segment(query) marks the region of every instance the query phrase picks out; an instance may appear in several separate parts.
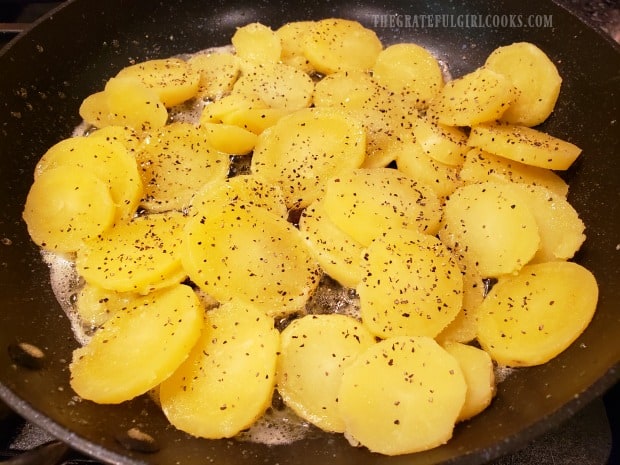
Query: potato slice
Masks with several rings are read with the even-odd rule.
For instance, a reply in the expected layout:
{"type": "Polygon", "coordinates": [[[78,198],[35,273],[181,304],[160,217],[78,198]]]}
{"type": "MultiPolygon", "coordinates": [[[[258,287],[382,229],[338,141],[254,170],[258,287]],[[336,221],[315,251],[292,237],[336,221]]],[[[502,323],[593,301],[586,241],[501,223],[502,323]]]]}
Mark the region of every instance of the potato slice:
{"type": "Polygon", "coordinates": [[[556,170],[565,170],[569,168],[581,152],[580,148],[571,143],[529,127],[504,124],[485,124],[473,127],[471,131],[467,142],[469,146],[479,148],[493,154],[526,164],[556,170]]]}
{"type": "Polygon", "coordinates": [[[471,149],[467,153],[463,164],[459,172],[460,179],[467,183],[492,181],[497,182],[516,182],[545,187],[558,195],[566,197],[568,190],[568,184],[552,170],[525,164],[486,152],[480,149],[471,149]]]}
{"type": "Polygon", "coordinates": [[[116,207],[107,184],[92,173],[87,168],[69,165],[62,165],[55,168],[48,169],[39,175],[31,186],[27,196],[23,212],[23,218],[26,223],[30,237],[38,245],[44,249],[62,253],[75,252],[84,245],[84,241],[97,236],[111,227],[116,217],[116,207]]]}
{"type": "Polygon", "coordinates": [[[307,34],[309,34],[314,25],[314,21],[293,21],[284,24],[274,32],[280,38],[281,48],[281,61],[285,64],[289,65],[309,74],[314,71],[311,64],[304,55],[304,48],[303,44],[305,43],[307,34]]]}
{"type": "Polygon", "coordinates": [[[226,302],[234,299],[259,308],[269,315],[277,315],[297,312],[303,308],[307,300],[318,284],[320,271],[318,265],[311,256],[299,231],[284,219],[263,208],[240,203],[222,211],[196,215],[189,220],[183,234],[182,263],[190,277],[200,288],[220,302],[226,302]]]}
{"type": "Polygon", "coordinates": [[[52,168],[60,166],[74,166],[85,168],[107,184],[117,210],[116,219],[121,221],[130,219],[135,213],[143,193],[143,186],[135,158],[128,152],[122,143],[112,140],[88,137],[72,137],[63,140],[51,147],[41,158],[35,168],[35,179],[42,173],[52,168]]]}
{"type": "Polygon", "coordinates": [[[411,43],[401,43],[388,46],[380,52],[372,69],[373,75],[377,82],[396,94],[410,105],[419,109],[425,109],[431,100],[439,93],[444,84],[442,70],[436,58],[426,49],[419,45],[411,43]]]}
{"type": "Polygon", "coordinates": [[[439,233],[441,238],[447,245],[463,255],[468,263],[474,263],[481,275],[485,277],[493,277],[516,272],[533,258],[540,244],[540,237],[536,220],[528,204],[505,183],[486,182],[459,187],[446,202],[444,210],[444,226],[439,233]]]}
{"type": "Polygon", "coordinates": [[[372,68],[383,46],[375,32],[356,21],[334,18],[318,20],[305,37],[304,54],[313,67],[322,74],[330,74],[337,71],[352,71],[356,70],[367,71],[372,68]]]}
{"type": "Polygon", "coordinates": [[[152,90],[156,93],[163,104],[168,108],[178,105],[194,97],[198,91],[201,76],[199,71],[193,67],[189,66],[187,62],[179,58],[167,58],[163,59],[155,59],[149,60],[125,67],[117,75],[117,77],[133,77],[139,79],[143,85],[152,90]]]}
{"type": "Polygon", "coordinates": [[[457,166],[463,163],[465,154],[469,148],[467,145],[467,137],[461,129],[455,127],[443,125],[424,117],[415,118],[413,133],[416,140],[420,145],[425,153],[436,161],[452,166],[457,166]]]}
{"type": "Polygon", "coordinates": [[[229,154],[243,155],[248,154],[253,150],[257,140],[257,135],[250,131],[239,126],[221,123],[203,123],[199,126],[204,130],[207,142],[217,151],[229,154]]]}
{"type": "Polygon", "coordinates": [[[282,47],[278,36],[270,27],[257,22],[238,27],[231,39],[232,45],[234,46],[236,55],[243,59],[267,63],[277,63],[280,59],[282,47]]]}
{"type": "Polygon", "coordinates": [[[192,68],[200,73],[200,77],[197,95],[204,99],[219,99],[230,92],[240,73],[240,67],[238,57],[231,53],[221,52],[223,53],[211,53],[194,55],[188,59],[187,63],[192,68]]]}
{"type": "Polygon", "coordinates": [[[323,202],[328,216],[335,225],[362,245],[367,246],[376,237],[389,228],[408,228],[433,234],[438,230],[441,213],[439,200],[433,191],[428,187],[391,168],[379,168],[373,169],[359,168],[342,175],[333,177],[328,181],[323,202]]]}
{"type": "Polygon", "coordinates": [[[364,247],[335,225],[330,219],[322,202],[318,200],[312,203],[302,212],[299,223],[299,229],[303,234],[310,251],[325,272],[345,287],[355,288],[362,278],[363,272],[361,263],[364,247]]]}
{"type": "Polygon", "coordinates": [[[529,126],[535,126],[546,120],[553,110],[559,94],[562,80],[555,65],[543,51],[534,44],[526,42],[518,42],[495,49],[488,57],[485,63],[486,67],[506,76],[519,92],[518,97],[502,115],[501,120],[514,124],[529,126]]]}
{"type": "Polygon", "coordinates": [[[117,224],[104,233],[88,241],[85,248],[81,250],[76,259],[76,269],[86,282],[108,289],[121,292],[130,291],[140,293],[146,293],[158,288],[182,281],[186,275],[182,269],[178,251],[181,240],[181,231],[186,221],[182,214],[176,213],[154,214],[138,217],[129,222],[117,224]]]}
{"type": "Polygon", "coordinates": [[[363,259],[365,275],[356,289],[360,297],[361,315],[363,323],[374,334],[379,337],[403,336],[424,336],[435,337],[453,320],[461,308],[463,296],[463,282],[460,270],[448,250],[436,237],[405,229],[391,229],[376,239],[367,247],[363,259]]]}
{"type": "Polygon", "coordinates": [[[536,220],[541,241],[533,261],[540,262],[559,260],[566,260],[572,258],[586,239],[584,232],[586,227],[577,212],[564,196],[560,196],[541,186],[534,186],[523,184],[510,184],[517,194],[522,196],[532,212],[536,220]]]}
{"type": "Polygon", "coordinates": [[[464,404],[456,421],[464,421],[480,413],[489,406],[496,392],[494,369],[493,363],[488,353],[476,347],[455,342],[447,342],[442,347],[457,360],[463,372],[467,386],[467,391],[464,404]]]}
{"type": "Polygon", "coordinates": [[[307,108],[295,112],[281,119],[273,126],[260,135],[253,154],[251,166],[252,172],[264,177],[268,181],[282,186],[288,208],[303,208],[322,195],[327,179],[357,167],[363,162],[366,145],[365,133],[361,124],[340,110],[333,108],[307,108]]]}
{"type": "Polygon", "coordinates": [[[331,432],[343,432],[345,427],[338,408],[338,394],[344,370],[363,352],[375,343],[374,337],[360,322],[349,316],[334,314],[322,314],[320,315],[308,315],[294,321],[284,329],[281,335],[281,348],[277,368],[277,388],[285,403],[301,417],[322,429],[331,432]],[[320,385],[320,389],[315,388],[320,385]]]}
{"type": "Polygon", "coordinates": [[[227,177],[230,162],[228,154],[216,150],[209,144],[206,132],[192,124],[179,122],[170,124],[150,135],[150,143],[144,145],[136,156],[145,188],[145,194],[141,203],[149,212],[162,212],[172,210],[181,211],[189,205],[192,195],[206,183],[227,177]]]}
{"type": "Polygon", "coordinates": [[[445,443],[451,438],[455,422],[464,404],[467,388],[463,373],[456,359],[430,338],[401,336],[384,340],[370,347],[351,365],[345,369],[338,397],[341,414],[345,423],[345,433],[372,451],[387,455],[412,453],[430,449],[445,443]]]}
{"type": "Polygon", "coordinates": [[[255,422],[270,405],[275,383],[275,373],[280,340],[280,335],[273,325],[273,320],[256,308],[243,304],[229,302],[209,311],[206,315],[203,333],[187,359],[160,387],[160,400],[162,409],[169,421],[177,428],[195,436],[213,439],[232,437],[255,422]]]}
{"type": "Polygon", "coordinates": [[[170,376],[185,359],[199,337],[203,322],[203,311],[196,296],[189,286],[178,285],[137,299],[126,308],[118,312],[99,329],[87,345],[74,351],[70,366],[71,386],[80,397],[104,404],[117,404],[145,393],[170,376]]]}
{"type": "Polygon", "coordinates": [[[598,299],[598,285],[592,273],[582,266],[572,262],[558,261],[527,265],[515,276],[502,277],[493,287],[480,308],[477,340],[498,364],[509,366],[532,366],[545,363],[564,351],[585,329],[591,320],[595,311],[598,299]]]}
{"type": "Polygon", "coordinates": [[[441,90],[435,99],[431,102],[429,111],[434,119],[441,124],[452,126],[471,126],[499,119],[518,95],[510,79],[486,67],[480,67],[474,71],[454,80],[448,82],[441,90]]]}
{"type": "Polygon", "coordinates": [[[82,325],[88,329],[94,329],[100,326],[115,315],[118,311],[123,311],[130,305],[131,301],[136,299],[139,295],[132,293],[121,293],[102,288],[93,284],[85,283],[77,293],[74,308],[82,325]]]}
{"type": "Polygon", "coordinates": [[[142,142],[141,138],[135,130],[127,126],[110,125],[102,128],[97,129],[89,133],[87,137],[94,139],[103,139],[107,141],[115,141],[121,143],[132,155],[136,153],[142,142]]]}
{"type": "Polygon", "coordinates": [[[207,184],[192,196],[190,207],[190,213],[193,217],[198,214],[208,215],[222,211],[234,206],[246,205],[262,207],[283,218],[287,218],[288,214],[283,194],[279,186],[267,182],[259,176],[251,174],[247,175],[239,175],[234,177],[216,181],[207,184]]]}

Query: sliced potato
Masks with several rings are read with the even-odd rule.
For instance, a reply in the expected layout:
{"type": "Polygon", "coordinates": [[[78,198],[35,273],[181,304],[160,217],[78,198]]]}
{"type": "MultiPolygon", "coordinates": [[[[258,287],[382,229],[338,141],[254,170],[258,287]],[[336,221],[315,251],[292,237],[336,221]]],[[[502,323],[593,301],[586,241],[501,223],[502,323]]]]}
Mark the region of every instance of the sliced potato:
{"type": "Polygon", "coordinates": [[[572,262],[558,261],[527,265],[515,276],[502,277],[493,287],[480,308],[477,340],[498,364],[509,366],[532,366],[545,363],[560,354],[583,332],[591,320],[596,308],[598,297],[598,284],[592,273],[582,266],[572,262]]]}
{"type": "Polygon", "coordinates": [[[274,31],[266,25],[256,22],[237,28],[231,39],[232,45],[234,46],[236,55],[241,58],[258,62],[275,63],[280,60],[281,52],[281,46],[280,39],[274,31]]]}
{"type": "Polygon", "coordinates": [[[527,42],[519,42],[497,48],[490,54],[485,63],[486,67],[506,76],[519,92],[517,97],[500,119],[509,123],[527,126],[535,126],[546,120],[553,110],[559,94],[562,80],[555,65],[545,53],[534,44],[527,42]]]}
{"type": "Polygon", "coordinates": [[[443,345],[444,349],[454,357],[456,358],[463,372],[467,386],[467,391],[464,404],[459,414],[457,421],[463,421],[473,417],[481,412],[489,406],[496,392],[494,369],[493,363],[488,353],[476,347],[455,342],[448,342],[443,345]]]}
{"type": "Polygon", "coordinates": [[[305,37],[304,54],[315,70],[325,74],[330,74],[337,71],[352,71],[356,70],[367,71],[371,69],[383,47],[375,32],[356,21],[336,18],[329,18],[317,21],[312,26],[310,31],[305,37]]]}
{"type": "Polygon", "coordinates": [[[97,328],[114,316],[117,312],[122,311],[130,305],[131,301],[136,299],[137,295],[133,293],[121,293],[102,288],[93,284],[85,283],[76,294],[76,299],[74,307],[82,325],[88,328],[97,328]]]}
{"type": "Polygon", "coordinates": [[[163,104],[168,108],[182,103],[194,97],[198,91],[201,76],[199,71],[193,67],[189,66],[187,62],[179,58],[167,58],[163,59],[155,59],[149,60],[125,67],[117,75],[117,77],[134,77],[139,79],[147,88],[151,89],[156,93],[163,104]]]}
{"type": "Polygon", "coordinates": [[[270,405],[274,388],[277,356],[280,345],[280,335],[273,325],[273,320],[256,308],[243,304],[229,302],[209,311],[206,315],[204,329],[200,338],[184,363],[167,379],[161,383],[159,396],[162,409],[169,421],[177,428],[195,436],[213,439],[232,437],[255,422],[270,405]]]}
{"type": "Polygon", "coordinates": [[[308,315],[295,320],[281,332],[282,343],[277,368],[277,388],[285,403],[304,419],[326,431],[335,432],[344,432],[345,426],[338,409],[338,393],[344,370],[364,351],[376,342],[374,337],[360,322],[349,316],[334,314],[308,315]],[[320,389],[315,388],[320,384],[320,389]]]}
{"type": "Polygon", "coordinates": [[[364,157],[366,145],[365,133],[361,124],[340,110],[333,108],[308,108],[300,110],[282,118],[273,126],[260,135],[253,154],[251,166],[252,172],[262,176],[267,180],[282,186],[288,208],[303,208],[319,197],[322,193],[328,178],[339,175],[362,164],[364,157]]]}
{"type": "Polygon", "coordinates": [[[239,126],[221,123],[204,123],[199,126],[204,130],[207,142],[217,151],[232,154],[242,155],[250,153],[253,149],[257,140],[257,135],[250,131],[239,126]]]}
{"type": "Polygon", "coordinates": [[[183,234],[182,263],[191,279],[208,294],[221,302],[236,300],[255,306],[272,316],[300,311],[318,284],[319,278],[319,267],[310,254],[300,232],[284,219],[261,207],[239,204],[222,211],[196,215],[189,220],[183,234]]]}
{"type": "Polygon", "coordinates": [[[467,262],[475,264],[480,274],[485,277],[493,277],[516,272],[531,260],[539,247],[540,237],[536,220],[527,203],[505,183],[484,182],[459,187],[446,202],[444,210],[444,226],[439,233],[444,242],[466,258],[467,262]]]}
{"type": "Polygon", "coordinates": [[[193,55],[187,62],[189,66],[200,73],[200,78],[197,95],[205,99],[218,99],[230,92],[240,73],[240,67],[238,57],[231,53],[210,53],[193,55]]]}
{"type": "Polygon", "coordinates": [[[504,124],[483,124],[472,128],[467,142],[469,146],[479,148],[493,154],[526,164],[556,170],[565,170],[569,168],[581,152],[580,148],[573,144],[529,127],[504,124]]]}
{"type": "Polygon", "coordinates": [[[39,175],[31,186],[27,196],[22,216],[27,226],[29,234],[33,241],[44,249],[61,253],[74,252],[83,247],[84,241],[97,236],[111,227],[116,217],[116,207],[108,185],[89,170],[83,167],[68,165],[63,165],[48,169],[39,175]]]}
{"type": "Polygon", "coordinates": [[[363,274],[362,264],[363,246],[335,225],[330,219],[322,202],[318,200],[313,202],[302,212],[299,223],[299,229],[303,234],[310,251],[325,272],[345,287],[355,288],[362,278],[363,274]]]}
{"type": "Polygon", "coordinates": [[[432,448],[445,443],[451,438],[454,426],[465,400],[467,385],[462,371],[456,359],[429,337],[400,337],[388,338],[371,346],[351,365],[345,369],[338,397],[340,412],[345,423],[345,433],[372,451],[387,455],[412,453],[432,448]]]}
{"type": "Polygon", "coordinates": [[[360,168],[338,176],[334,176],[328,181],[323,202],[328,216],[335,225],[365,247],[376,237],[389,228],[408,228],[433,234],[438,230],[441,213],[439,201],[433,190],[392,168],[378,168],[374,169],[360,168]]]}
{"type": "Polygon", "coordinates": [[[276,30],[276,35],[280,38],[281,48],[281,61],[288,65],[309,73],[313,71],[312,67],[304,54],[303,44],[305,43],[306,38],[314,24],[314,21],[295,21],[286,23],[276,30]]]}
{"type": "Polygon", "coordinates": [[[463,282],[460,270],[446,247],[436,237],[405,229],[391,229],[373,241],[366,249],[363,260],[365,275],[356,289],[360,297],[361,315],[364,325],[374,334],[379,337],[404,336],[424,336],[435,337],[453,320],[461,308],[463,296],[463,282]]]}
{"type": "Polygon", "coordinates": [[[134,154],[139,148],[142,142],[140,137],[135,130],[127,126],[120,126],[110,125],[93,131],[88,134],[88,137],[93,139],[98,138],[108,141],[115,141],[121,143],[126,148],[129,153],[134,154]]]}
{"type": "Polygon", "coordinates": [[[118,312],[99,329],[87,345],[74,351],[70,366],[71,386],[80,397],[104,404],[117,404],[145,393],[170,376],[185,359],[198,339],[203,323],[203,311],[196,296],[189,286],[178,285],[137,299],[125,309],[118,312]]]}
{"type": "Polygon", "coordinates": [[[182,281],[187,276],[182,269],[178,251],[181,240],[181,231],[186,221],[184,215],[176,213],[154,214],[138,217],[128,222],[117,224],[105,232],[88,241],[85,248],[81,250],[76,259],[76,269],[86,282],[108,289],[123,292],[129,291],[143,293],[182,281]]]}
{"type": "Polygon", "coordinates": [[[464,156],[468,149],[467,145],[467,137],[463,131],[459,128],[443,125],[424,117],[419,117],[415,119],[413,131],[416,140],[420,145],[425,153],[436,161],[452,166],[461,165],[464,160],[464,156]]]}

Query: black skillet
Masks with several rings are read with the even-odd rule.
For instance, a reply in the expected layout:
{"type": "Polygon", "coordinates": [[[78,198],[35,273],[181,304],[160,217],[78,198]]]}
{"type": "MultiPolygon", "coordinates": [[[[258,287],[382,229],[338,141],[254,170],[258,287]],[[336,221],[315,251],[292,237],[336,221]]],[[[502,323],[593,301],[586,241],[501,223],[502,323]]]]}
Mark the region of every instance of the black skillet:
{"type": "Polygon", "coordinates": [[[110,463],[180,465],[208,464],[382,464],[482,463],[522,447],[530,440],[563,421],[619,380],[620,338],[620,214],[618,180],[620,176],[620,49],[553,3],[516,0],[455,2],[300,0],[292,2],[257,0],[160,0],[75,0],[52,14],[0,54],[0,316],[0,397],[21,415],[38,424],[74,448],[110,463]],[[478,67],[493,48],[524,39],[535,43],[555,61],[564,80],[556,111],[543,128],[584,148],[583,156],[565,175],[571,185],[570,198],[588,227],[588,239],[576,260],[590,268],[598,279],[601,291],[598,311],[588,330],[565,352],[545,366],[519,370],[501,384],[493,405],[478,417],[457,427],[452,441],[430,452],[390,458],[352,448],[341,436],[324,435],[285,446],[271,447],[228,440],[210,441],[191,438],[169,426],[163,416],[148,399],[140,398],[119,406],[99,406],[76,398],[68,385],[67,362],[77,344],[51,290],[48,271],[27,234],[20,215],[36,161],[49,146],[68,135],[79,121],[77,109],[84,96],[101,89],[104,81],[130,62],[173,55],[228,43],[236,27],[257,20],[274,28],[293,20],[331,17],[353,18],[375,29],[385,44],[408,41],[418,42],[447,62],[454,77],[478,67]],[[394,18],[406,21],[406,15],[443,15],[454,22],[462,15],[479,15],[477,22],[493,15],[519,15],[523,22],[531,15],[549,15],[551,27],[515,27],[500,24],[510,16],[491,16],[486,27],[398,27],[377,15],[398,15],[394,18]],[[149,434],[156,440],[156,451],[142,452],[127,449],[120,438],[133,427],[149,434]],[[31,343],[43,350],[45,357],[31,368],[17,362],[15,343],[31,343]]]}

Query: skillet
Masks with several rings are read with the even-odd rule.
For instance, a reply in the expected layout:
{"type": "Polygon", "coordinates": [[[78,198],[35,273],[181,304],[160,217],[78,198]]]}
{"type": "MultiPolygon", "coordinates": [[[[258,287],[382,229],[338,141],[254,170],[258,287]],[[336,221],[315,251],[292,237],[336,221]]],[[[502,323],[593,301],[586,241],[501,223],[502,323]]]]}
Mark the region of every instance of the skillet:
{"type": "Polygon", "coordinates": [[[617,181],[620,175],[620,92],[620,48],[553,3],[527,3],[518,0],[454,2],[422,1],[317,0],[283,1],[217,0],[207,3],[200,0],[106,0],[73,0],[54,12],[0,53],[0,196],[4,205],[0,212],[0,397],[19,413],[78,450],[109,463],[130,465],[145,464],[334,464],[420,465],[433,463],[480,464],[524,446],[529,441],[575,413],[618,381],[620,353],[620,206],[617,181]],[[544,366],[518,370],[500,384],[493,405],[478,417],[457,427],[453,438],[446,446],[410,456],[384,457],[351,447],[341,436],[320,435],[283,447],[272,447],[229,440],[209,441],[192,438],[172,428],[148,398],[139,398],[119,406],[97,405],[77,399],[68,385],[68,362],[77,343],[49,285],[49,272],[27,234],[20,215],[36,161],[48,147],[68,135],[79,122],[77,110],[83,98],[103,87],[104,81],[131,62],[195,51],[228,42],[236,27],[256,20],[275,28],[291,20],[318,19],[331,16],[355,19],[374,29],[385,44],[408,41],[418,42],[447,63],[456,77],[479,66],[495,47],[526,39],[540,46],[555,62],[564,81],[556,111],[541,128],[578,145],[585,150],[575,165],[564,175],[571,185],[569,198],[587,225],[588,239],[575,259],[593,271],[601,289],[598,310],[589,328],[568,350],[544,366]],[[401,27],[381,22],[381,15],[408,15],[550,15],[553,27],[401,27]],[[157,447],[147,453],[125,448],[119,438],[134,427],[154,437],[157,447]],[[15,343],[33,343],[45,353],[44,357],[35,367],[15,356],[15,343]]]}

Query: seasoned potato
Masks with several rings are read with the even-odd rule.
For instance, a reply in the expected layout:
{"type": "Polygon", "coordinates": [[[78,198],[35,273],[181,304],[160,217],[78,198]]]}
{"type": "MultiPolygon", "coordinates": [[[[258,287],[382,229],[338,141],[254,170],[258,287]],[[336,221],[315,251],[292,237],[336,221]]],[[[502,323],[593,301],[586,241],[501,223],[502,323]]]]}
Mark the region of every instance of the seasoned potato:
{"type": "Polygon", "coordinates": [[[460,179],[467,183],[491,181],[498,182],[518,182],[533,185],[539,185],[545,187],[558,195],[566,197],[568,190],[568,184],[552,170],[529,165],[503,157],[491,154],[480,149],[471,149],[466,153],[465,160],[459,172],[460,179]]]}
{"type": "Polygon", "coordinates": [[[329,217],[322,202],[318,200],[313,202],[302,212],[299,223],[299,229],[303,234],[310,251],[325,272],[345,287],[355,288],[362,278],[363,274],[362,264],[363,246],[335,225],[329,217]]]}
{"type": "Polygon", "coordinates": [[[88,134],[88,137],[94,139],[103,139],[107,141],[115,141],[121,143],[126,148],[129,153],[134,154],[139,148],[142,142],[141,138],[135,130],[127,126],[120,126],[110,125],[93,131],[88,134]]]}
{"type": "Polygon", "coordinates": [[[76,260],[76,270],[87,282],[104,288],[121,292],[129,291],[143,293],[175,283],[180,282],[187,276],[182,269],[178,250],[181,242],[181,231],[186,221],[185,217],[180,213],[165,213],[138,217],[128,222],[117,224],[95,238],[90,239],[86,245],[78,254],[76,260]]]}
{"type": "Polygon", "coordinates": [[[435,99],[431,102],[429,111],[439,123],[451,126],[472,126],[482,123],[499,119],[516,97],[517,93],[511,81],[503,75],[485,67],[480,67],[474,71],[459,78],[449,81],[441,90],[435,99]]]}
{"type": "Polygon", "coordinates": [[[553,110],[559,94],[562,80],[555,65],[543,51],[532,43],[524,42],[520,42],[497,48],[490,54],[485,63],[486,67],[506,76],[519,92],[517,97],[500,119],[509,123],[527,126],[535,126],[546,120],[553,110]]]}
{"type": "Polygon", "coordinates": [[[356,21],[334,18],[320,20],[314,23],[309,33],[305,35],[304,54],[314,69],[324,74],[330,74],[337,71],[352,71],[356,70],[367,71],[371,69],[383,47],[375,32],[370,29],[366,28],[356,21]]]}
{"type": "Polygon", "coordinates": [[[422,46],[411,43],[401,43],[392,45],[382,50],[378,55],[372,70],[373,75],[377,81],[413,107],[423,109],[427,107],[429,103],[440,91],[444,84],[441,68],[436,58],[422,46]]]}
{"type": "Polygon", "coordinates": [[[365,151],[365,133],[360,123],[343,112],[334,108],[306,108],[298,111],[280,119],[276,124],[260,135],[253,154],[251,166],[252,172],[262,176],[267,180],[282,186],[288,208],[303,208],[319,197],[322,193],[327,179],[357,167],[363,162],[365,151]]]}
{"type": "Polygon", "coordinates": [[[241,58],[258,62],[269,63],[277,63],[280,59],[282,47],[278,35],[269,27],[260,23],[255,22],[239,27],[231,38],[231,42],[234,47],[236,55],[241,58]]]}
{"type": "Polygon", "coordinates": [[[443,241],[450,247],[455,249],[465,257],[468,263],[475,263],[480,274],[485,277],[494,277],[515,272],[531,260],[539,247],[540,239],[537,222],[528,204],[505,183],[484,182],[459,187],[446,202],[444,210],[444,226],[439,233],[443,241]]]}
{"type": "Polygon", "coordinates": [[[85,283],[80,289],[76,295],[76,299],[74,307],[83,326],[92,328],[96,328],[100,326],[112,317],[119,311],[122,311],[130,305],[132,300],[137,299],[137,294],[131,293],[121,293],[102,288],[96,285],[85,283]]]}
{"type": "Polygon", "coordinates": [[[343,372],[362,352],[375,343],[374,337],[360,322],[349,316],[333,314],[308,315],[294,321],[281,332],[282,343],[277,368],[277,388],[285,403],[304,419],[326,431],[335,432],[344,432],[345,426],[338,409],[338,395],[343,372]],[[315,388],[320,384],[320,389],[315,388]]]}
{"type": "Polygon", "coordinates": [[[467,387],[463,373],[456,359],[430,338],[401,336],[386,339],[370,347],[349,366],[345,369],[338,397],[341,416],[345,423],[345,433],[372,451],[388,455],[411,453],[435,447],[445,443],[451,438],[455,422],[464,404],[467,387]]]}
{"type": "Polygon", "coordinates": [[[327,184],[325,196],[323,200],[326,213],[334,224],[362,245],[368,245],[376,237],[389,228],[408,228],[433,234],[438,230],[441,213],[439,201],[434,192],[428,187],[391,168],[378,168],[374,169],[360,168],[330,179],[327,184]]]}
{"type": "Polygon", "coordinates": [[[240,155],[249,154],[253,149],[257,140],[257,134],[236,125],[220,123],[202,123],[200,126],[204,131],[207,142],[216,150],[223,153],[240,155]]]}
{"type": "Polygon", "coordinates": [[[134,77],[139,79],[147,88],[151,89],[156,93],[163,104],[168,108],[182,103],[190,99],[196,95],[199,87],[201,75],[199,71],[193,67],[189,66],[187,62],[179,58],[166,58],[149,60],[125,67],[117,75],[117,77],[134,77]]]}
{"type": "Polygon", "coordinates": [[[126,309],[118,311],[98,330],[87,345],[74,351],[73,359],[70,365],[71,386],[80,397],[100,403],[115,404],[131,399],[148,391],[170,376],[185,359],[198,339],[203,323],[202,309],[196,296],[189,286],[178,285],[134,300],[126,309]]]}
{"type": "Polygon", "coordinates": [[[391,229],[373,241],[366,249],[362,262],[365,274],[357,288],[360,297],[361,315],[363,323],[374,334],[380,337],[403,336],[424,336],[435,337],[453,320],[461,308],[463,296],[463,282],[460,270],[447,249],[436,237],[405,229],[391,229]]]}
{"type": "Polygon", "coordinates": [[[200,129],[189,123],[176,122],[169,125],[151,134],[149,144],[145,144],[136,156],[145,188],[145,194],[141,203],[149,212],[162,212],[172,210],[180,211],[187,207],[193,194],[208,182],[223,179],[227,176],[230,163],[228,154],[216,150],[208,142],[209,137],[205,130],[200,129]]]}
{"type": "Polygon", "coordinates": [[[489,406],[495,394],[495,379],[493,363],[488,353],[476,347],[455,342],[448,342],[443,345],[444,349],[454,357],[456,358],[463,372],[467,387],[467,391],[464,404],[458,416],[457,421],[467,420],[481,412],[489,406]]]}
{"type": "Polygon", "coordinates": [[[276,35],[280,38],[281,48],[281,61],[288,65],[309,73],[313,71],[312,66],[304,54],[304,44],[307,36],[314,25],[314,21],[293,21],[283,25],[275,31],[276,35]]]}
{"type": "Polygon", "coordinates": [[[251,305],[229,302],[207,312],[203,332],[186,361],[167,379],[162,382],[159,393],[162,410],[171,423],[177,428],[195,436],[214,439],[232,437],[255,422],[270,405],[274,388],[277,356],[280,345],[280,335],[273,325],[273,320],[251,305]]]}
{"type": "Polygon", "coordinates": [[[116,207],[107,184],[85,168],[71,165],[62,165],[46,170],[40,174],[31,186],[27,196],[23,212],[23,218],[26,223],[30,237],[38,245],[44,249],[61,253],[74,252],[82,247],[85,240],[96,237],[111,227],[116,217],[116,207]]]}
{"type": "Polygon", "coordinates": [[[498,364],[509,366],[532,366],[545,363],[566,349],[585,329],[593,316],[598,299],[598,286],[593,274],[578,263],[563,261],[558,261],[527,265],[515,276],[503,276],[493,287],[480,307],[477,340],[498,364]]]}
{"type": "Polygon", "coordinates": [[[420,145],[425,153],[436,161],[452,166],[461,165],[464,160],[464,156],[468,149],[467,145],[467,137],[463,131],[459,128],[443,125],[425,117],[420,117],[415,119],[413,131],[416,140],[420,145]]]}
{"type": "Polygon", "coordinates": [[[307,249],[300,232],[284,219],[261,207],[239,204],[222,211],[196,215],[189,220],[183,234],[182,261],[185,269],[191,278],[199,287],[219,301],[226,302],[234,299],[259,308],[271,316],[296,312],[303,308],[307,300],[318,284],[319,278],[319,268],[307,249]]]}
{"type": "Polygon", "coordinates": [[[573,144],[529,127],[504,124],[482,124],[472,128],[467,142],[469,146],[479,148],[493,154],[526,164],[556,170],[567,170],[581,153],[581,149],[573,144]]]}
{"type": "Polygon", "coordinates": [[[231,53],[211,53],[195,55],[189,58],[187,62],[190,67],[200,73],[200,77],[197,95],[204,99],[218,99],[230,92],[240,73],[240,67],[238,57],[231,53]]]}

